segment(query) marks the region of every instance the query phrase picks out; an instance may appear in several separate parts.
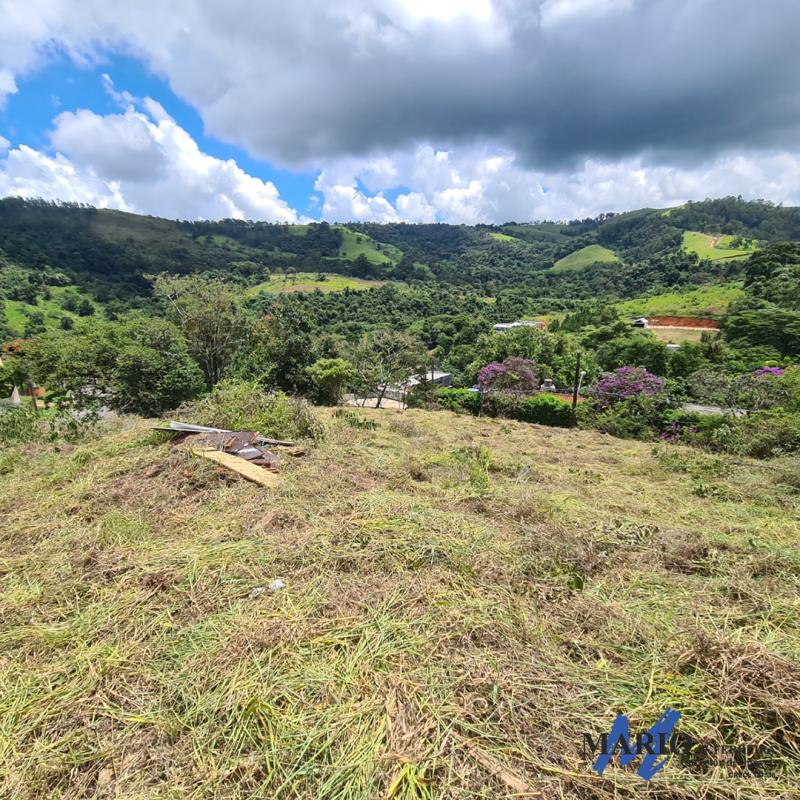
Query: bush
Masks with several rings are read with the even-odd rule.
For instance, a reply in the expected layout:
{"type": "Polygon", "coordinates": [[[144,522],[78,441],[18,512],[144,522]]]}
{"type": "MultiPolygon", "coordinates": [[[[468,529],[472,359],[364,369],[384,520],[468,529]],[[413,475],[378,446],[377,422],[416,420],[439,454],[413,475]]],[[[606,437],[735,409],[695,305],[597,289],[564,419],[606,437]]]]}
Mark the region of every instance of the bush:
{"type": "Polygon", "coordinates": [[[341,358],[327,358],[318,360],[305,370],[316,387],[317,393],[317,399],[320,403],[330,405],[337,405],[341,402],[346,386],[355,379],[356,373],[351,363],[341,358]]]}
{"type": "Polygon", "coordinates": [[[477,392],[473,392],[467,389],[442,388],[437,390],[436,395],[436,399],[440,406],[446,409],[459,413],[467,413],[475,415],[479,415],[481,410],[481,395],[477,392]]]}
{"type": "Polygon", "coordinates": [[[7,444],[38,442],[76,441],[94,424],[95,418],[88,414],[78,416],[67,411],[53,408],[48,408],[37,412],[30,406],[24,405],[18,407],[0,408],[0,443],[7,444]]]}
{"type": "Polygon", "coordinates": [[[266,393],[258,381],[224,380],[217,384],[209,395],[193,403],[181,407],[178,412],[182,419],[197,424],[233,430],[259,431],[262,435],[280,439],[308,438],[317,440],[322,438],[323,428],[307,401],[289,396],[282,392],[266,393]]]}
{"type": "Polygon", "coordinates": [[[11,444],[35,441],[40,439],[42,433],[41,418],[32,408],[25,406],[8,408],[0,408],[0,443],[11,444]]]}
{"type": "Polygon", "coordinates": [[[682,442],[714,451],[757,458],[768,458],[790,453],[800,452],[800,414],[777,410],[755,412],[743,417],[735,417],[724,415],[710,415],[701,417],[695,429],[681,436],[682,442]]]}
{"type": "Polygon", "coordinates": [[[540,394],[533,397],[527,398],[520,404],[519,414],[516,418],[522,421],[526,422],[559,427],[572,427],[575,423],[570,403],[560,398],[547,394],[540,394]]]}
{"type": "Polygon", "coordinates": [[[580,426],[593,428],[620,438],[650,440],[657,438],[670,425],[669,414],[671,409],[668,402],[660,398],[644,395],[636,397],[630,397],[619,401],[608,407],[589,403],[578,406],[578,419],[580,426]]]}
{"type": "Polygon", "coordinates": [[[800,451],[800,414],[777,411],[761,411],[737,419],[737,426],[740,430],[744,445],[745,454],[755,458],[767,458],[800,451]]]}

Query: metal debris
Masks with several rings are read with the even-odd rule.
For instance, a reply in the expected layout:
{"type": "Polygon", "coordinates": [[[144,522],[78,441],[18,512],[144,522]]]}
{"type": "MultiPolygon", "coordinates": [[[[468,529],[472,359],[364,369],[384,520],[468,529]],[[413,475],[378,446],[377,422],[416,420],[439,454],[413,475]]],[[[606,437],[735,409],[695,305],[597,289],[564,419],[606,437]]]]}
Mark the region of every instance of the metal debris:
{"type": "Polygon", "coordinates": [[[282,580],[276,579],[269,583],[267,588],[272,591],[278,591],[284,589],[286,585],[282,580]]]}
{"type": "Polygon", "coordinates": [[[173,434],[181,441],[186,442],[193,453],[209,459],[237,472],[249,480],[268,486],[277,485],[277,477],[273,474],[278,472],[279,455],[263,446],[268,445],[279,448],[289,455],[302,455],[305,451],[291,442],[261,436],[258,431],[234,431],[199,425],[171,421],[166,425],[155,426],[155,430],[173,434]],[[269,477],[253,467],[257,467],[273,475],[269,477]],[[235,459],[240,459],[247,464],[241,464],[235,459]]]}

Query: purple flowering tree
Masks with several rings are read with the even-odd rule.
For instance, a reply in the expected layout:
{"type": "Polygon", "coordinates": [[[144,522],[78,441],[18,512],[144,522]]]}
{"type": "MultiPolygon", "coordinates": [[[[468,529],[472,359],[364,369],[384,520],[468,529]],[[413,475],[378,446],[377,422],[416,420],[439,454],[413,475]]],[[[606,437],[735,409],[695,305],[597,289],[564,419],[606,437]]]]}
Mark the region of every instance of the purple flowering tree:
{"type": "Polygon", "coordinates": [[[642,367],[625,366],[603,375],[596,385],[595,395],[602,403],[609,405],[630,398],[645,396],[655,396],[664,392],[666,380],[651,373],[642,367]]]}
{"type": "Polygon", "coordinates": [[[493,362],[480,369],[478,375],[478,383],[482,394],[495,394],[526,395],[536,393],[539,384],[536,364],[532,361],[519,357],[509,356],[501,363],[493,362]]]}
{"type": "Polygon", "coordinates": [[[781,367],[768,366],[757,368],[754,372],[755,375],[764,379],[767,379],[771,377],[781,377],[784,375],[784,371],[781,367]]]}

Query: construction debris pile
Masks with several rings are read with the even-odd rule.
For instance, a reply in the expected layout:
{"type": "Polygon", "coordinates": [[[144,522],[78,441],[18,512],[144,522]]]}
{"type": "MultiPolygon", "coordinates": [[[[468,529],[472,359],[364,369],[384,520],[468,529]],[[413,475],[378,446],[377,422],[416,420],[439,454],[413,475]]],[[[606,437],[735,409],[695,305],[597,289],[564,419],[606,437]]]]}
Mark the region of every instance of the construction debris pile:
{"type": "Polygon", "coordinates": [[[279,455],[264,446],[276,447],[291,455],[300,455],[304,452],[292,442],[273,439],[261,436],[257,431],[234,431],[170,421],[168,426],[157,426],[155,430],[172,434],[179,442],[185,442],[192,453],[217,463],[226,468],[236,472],[246,479],[264,486],[273,487],[280,485],[280,478],[278,474],[279,455]]]}

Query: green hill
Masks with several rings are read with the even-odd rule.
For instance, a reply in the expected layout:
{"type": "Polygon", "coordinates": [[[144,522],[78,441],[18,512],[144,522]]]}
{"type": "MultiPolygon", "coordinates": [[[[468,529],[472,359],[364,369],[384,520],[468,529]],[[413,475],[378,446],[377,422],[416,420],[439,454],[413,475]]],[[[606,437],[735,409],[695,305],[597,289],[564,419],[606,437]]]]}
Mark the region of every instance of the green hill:
{"type": "MultiPolygon", "coordinates": [[[[204,273],[233,280],[250,288],[288,271],[312,275],[323,272],[357,280],[405,282],[497,297],[509,314],[542,313],[563,308],[565,303],[600,297],[623,298],[638,296],[655,287],[686,287],[742,279],[742,257],[771,242],[800,239],[800,209],[728,198],[685,204],[668,210],[645,209],[566,222],[509,223],[504,225],[390,224],[367,223],[286,225],[238,220],[177,221],[78,206],[8,198],[0,200],[0,262],[38,271],[57,272],[97,305],[113,304],[116,311],[147,306],[151,302],[148,276],[162,272],[177,274],[204,273]],[[534,308],[520,308],[515,292],[529,301],[542,300],[534,308]]],[[[5,313],[17,328],[32,310],[5,303],[5,313]]],[[[43,304],[47,321],[58,315],[43,304]]]]}
{"type": "Polygon", "coordinates": [[[334,226],[337,231],[341,233],[342,239],[338,254],[340,258],[353,261],[363,255],[373,264],[388,264],[392,265],[398,262],[402,256],[402,251],[393,245],[375,241],[370,236],[350,229],[344,226],[334,226]]]}
{"type": "Polygon", "coordinates": [[[582,248],[560,259],[553,265],[552,270],[558,272],[582,270],[596,263],[614,263],[620,261],[614,252],[600,245],[593,244],[582,248]]]}

